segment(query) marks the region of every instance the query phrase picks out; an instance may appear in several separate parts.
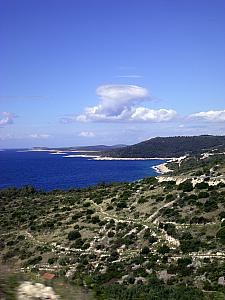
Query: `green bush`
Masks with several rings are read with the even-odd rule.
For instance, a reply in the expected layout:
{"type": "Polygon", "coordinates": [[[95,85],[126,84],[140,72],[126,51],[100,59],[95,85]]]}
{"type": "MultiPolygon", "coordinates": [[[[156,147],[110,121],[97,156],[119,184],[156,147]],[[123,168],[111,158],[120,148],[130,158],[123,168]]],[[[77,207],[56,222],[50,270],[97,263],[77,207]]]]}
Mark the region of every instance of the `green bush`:
{"type": "Polygon", "coordinates": [[[225,244],[225,227],[222,227],[217,233],[216,235],[218,239],[219,239],[222,244],[225,244]]]}
{"type": "Polygon", "coordinates": [[[191,181],[189,180],[187,180],[183,182],[178,185],[177,189],[179,190],[183,190],[183,192],[191,192],[193,189],[193,185],[191,181]]]}
{"type": "Polygon", "coordinates": [[[159,246],[158,249],[158,253],[163,254],[163,255],[170,252],[170,248],[166,245],[161,245],[163,246],[159,246]]]}
{"type": "Polygon", "coordinates": [[[209,188],[209,184],[208,183],[203,181],[204,182],[197,183],[195,186],[196,189],[208,189],[209,188]]]}
{"type": "Polygon", "coordinates": [[[68,233],[68,239],[71,240],[75,240],[81,237],[81,235],[79,231],[78,230],[74,230],[68,233]]]}
{"type": "Polygon", "coordinates": [[[208,198],[209,197],[209,193],[204,191],[203,191],[199,193],[198,196],[199,199],[204,198],[208,198]]]}
{"type": "Polygon", "coordinates": [[[48,259],[48,263],[51,265],[55,263],[58,259],[57,257],[52,257],[48,259]]]}

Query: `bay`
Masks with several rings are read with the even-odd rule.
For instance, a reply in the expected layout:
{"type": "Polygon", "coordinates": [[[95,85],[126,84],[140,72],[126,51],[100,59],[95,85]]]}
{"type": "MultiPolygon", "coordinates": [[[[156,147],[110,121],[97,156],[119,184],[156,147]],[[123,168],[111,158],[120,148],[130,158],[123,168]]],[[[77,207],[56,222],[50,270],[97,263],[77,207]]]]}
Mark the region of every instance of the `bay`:
{"type": "Polygon", "coordinates": [[[131,182],[149,176],[154,176],[159,175],[151,167],[166,162],[161,160],[94,160],[84,157],[69,158],[63,157],[65,155],[54,155],[47,152],[21,152],[17,150],[5,150],[0,152],[0,188],[15,187],[19,188],[26,185],[31,185],[38,189],[47,191],[57,189],[67,190],[71,188],[79,188],[91,186],[104,182],[106,183],[117,182],[131,182]]]}

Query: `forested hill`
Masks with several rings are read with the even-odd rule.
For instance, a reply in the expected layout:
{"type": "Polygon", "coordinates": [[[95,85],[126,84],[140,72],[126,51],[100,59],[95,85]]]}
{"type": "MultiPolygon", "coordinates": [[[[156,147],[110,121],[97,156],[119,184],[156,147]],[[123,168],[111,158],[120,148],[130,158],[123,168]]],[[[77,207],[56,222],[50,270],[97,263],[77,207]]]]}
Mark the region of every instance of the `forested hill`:
{"type": "Polygon", "coordinates": [[[83,146],[75,147],[72,149],[83,151],[107,151],[116,149],[125,147],[127,146],[123,144],[120,144],[116,145],[109,146],[105,145],[101,145],[87,146],[83,146]]]}
{"type": "Polygon", "coordinates": [[[225,147],[225,136],[200,135],[202,136],[187,136],[165,137],[157,137],[140,143],[125,147],[108,151],[103,152],[100,154],[104,156],[115,157],[144,157],[142,158],[151,157],[177,157],[188,154],[196,154],[204,150],[216,149],[225,147]]]}

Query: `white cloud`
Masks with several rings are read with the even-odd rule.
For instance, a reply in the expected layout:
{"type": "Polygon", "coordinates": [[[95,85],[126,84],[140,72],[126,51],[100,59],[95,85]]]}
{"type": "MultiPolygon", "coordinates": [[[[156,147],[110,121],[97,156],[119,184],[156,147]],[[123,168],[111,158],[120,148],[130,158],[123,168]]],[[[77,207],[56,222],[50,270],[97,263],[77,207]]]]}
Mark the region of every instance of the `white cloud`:
{"type": "Polygon", "coordinates": [[[139,120],[145,121],[160,122],[169,121],[175,118],[177,114],[175,110],[169,109],[163,109],[155,110],[142,107],[137,107],[139,108],[136,108],[130,117],[130,120],[136,120],[141,121],[139,120]]]}
{"type": "Polygon", "coordinates": [[[13,123],[15,116],[15,115],[9,112],[3,112],[1,113],[0,114],[0,126],[3,126],[8,125],[13,123]]]}
{"type": "Polygon", "coordinates": [[[84,137],[95,137],[95,133],[90,131],[83,131],[79,133],[79,136],[84,137]]]}
{"type": "Polygon", "coordinates": [[[225,110],[218,111],[214,110],[210,110],[212,111],[203,112],[199,112],[194,114],[191,114],[189,117],[192,119],[204,120],[208,121],[219,122],[224,122],[225,120],[225,110]]]}
{"type": "Polygon", "coordinates": [[[148,90],[142,87],[131,85],[104,85],[97,88],[96,92],[100,99],[99,103],[95,106],[85,108],[84,113],[79,115],[66,117],[60,120],[65,123],[77,121],[80,122],[86,122],[90,121],[95,122],[116,122],[121,121],[130,122],[134,121],[147,122],[160,122],[172,120],[176,115],[176,111],[169,109],[162,109],[156,110],[150,109],[143,107],[138,107],[136,106],[142,102],[150,99],[148,90]]]}
{"type": "Polygon", "coordinates": [[[33,139],[46,139],[50,137],[52,135],[46,134],[38,134],[34,133],[36,134],[30,134],[29,137],[33,139]]]}
{"type": "Polygon", "coordinates": [[[103,112],[110,114],[117,114],[121,113],[124,107],[129,106],[132,104],[139,103],[144,100],[149,96],[148,90],[144,88],[138,86],[130,85],[105,85],[98,87],[96,91],[97,95],[99,96],[101,100],[98,106],[98,112],[103,112]]]}

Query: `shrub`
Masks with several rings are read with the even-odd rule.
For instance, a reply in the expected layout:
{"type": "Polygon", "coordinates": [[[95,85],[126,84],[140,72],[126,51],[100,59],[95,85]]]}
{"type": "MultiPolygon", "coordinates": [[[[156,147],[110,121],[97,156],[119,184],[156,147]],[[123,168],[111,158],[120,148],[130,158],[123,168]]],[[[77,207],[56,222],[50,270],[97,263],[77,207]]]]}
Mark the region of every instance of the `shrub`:
{"type": "Polygon", "coordinates": [[[207,192],[206,192],[203,191],[199,193],[198,196],[199,199],[204,198],[208,198],[209,197],[209,193],[207,192]]]}
{"type": "Polygon", "coordinates": [[[108,210],[112,210],[113,208],[113,206],[112,205],[108,205],[106,209],[108,210]]]}
{"type": "Polygon", "coordinates": [[[219,239],[221,243],[225,244],[225,227],[222,227],[217,233],[216,235],[218,239],[219,239]]]}
{"type": "Polygon", "coordinates": [[[138,200],[138,203],[141,204],[147,202],[147,199],[142,196],[142,198],[141,196],[138,200]]]}
{"type": "Polygon", "coordinates": [[[179,184],[177,189],[179,190],[183,190],[183,192],[191,192],[193,190],[193,186],[191,181],[189,180],[187,180],[179,184]]]}
{"type": "Polygon", "coordinates": [[[200,240],[194,239],[194,238],[190,240],[181,240],[180,243],[180,247],[184,254],[185,253],[194,252],[198,252],[200,248],[201,244],[200,240]]]}
{"type": "Polygon", "coordinates": [[[183,267],[184,267],[192,263],[192,259],[188,257],[186,258],[180,258],[177,260],[178,266],[183,267]]]}
{"type": "Polygon", "coordinates": [[[146,255],[150,252],[149,247],[146,246],[142,248],[141,253],[141,254],[146,255]]]}
{"type": "Polygon", "coordinates": [[[143,179],[143,182],[146,184],[153,184],[157,183],[157,179],[154,177],[147,177],[143,179]]]}
{"type": "Polygon", "coordinates": [[[197,183],[195,186],[195,188],[200,189],[208,189],[209,185],[207,182],[200,182],[202,183],[197,183]]]}
{"type": "Polygon", "coordinates": [[[156,242],[157,242],[158,239],[156,239],[158,238],[152,235],[150,237],[149,235],[148,241],[151,245],[152,244],[156,242]]]}
{"type": "Polygon", "coordinates": [[[164,226],[165,231],[166,229],[167,234],[172,236],[175,237],[176,235],[176,226],[174,224],[170,223],[166,223],[164,226]]]}
{"type": "Polygon", "coordinates": [[[220,219],[224,219],[225,217],[225,211],[222,211],[219,215],[220,219]]]}
{"type": "Polygon", "coordinates": [[[32,258],[31,258],[24,263],[24,265],[25,267],[29,265],[34,265],[38,263],[42,260],[42,256],[36,256],[32,258]]]}
{"type": "Polygon", "coordinates": [[[99,216],[97,215],[93,216],[91,219],[93,224],[99,223],[100,221],[99,216]]]}
{"type": "Polygon", "coordinates": [[[87,214],[91,215],[95,213],[95,210],[93,209],[88,208],[86,212],[86,214],[87,214]]]}
{"type": "Polygon", "coordinates": [[[108,237],[111,238],[116,234],[112,231],[109,231],[108,233],[108,237]]]}
{"type": "Polygon", "coordinates": [[[163,254],[163,255],[170,252],[170,248],[166,245],[161,245],[163,246],[159,246],[158,249],[158,253],[163,254]]]}
{"type": "Polygon", "coordinates": [[[71,240],[75,240],[81,237],[81,235],[79,231],[78,230],[74,230],[68,233],[68,239],[71,240]]]}
{"type": "Polygon", "coordinates": [[[191,233],[187,231],[188,232],[184,232],[181,237],[180,240],[189,240],[193,239],[193,237],[191,233]]]}
{"type": "Polygon", "coordinates": [[[172,194],[167,194],[166,196],[166,200],[169,200],[167,201],[172,200],[174,199],[174,195],[172,194]]]}
{"type": "Polygon", "coordinates": [[[55,263],[56,262],[58,258],[56,257],[52,257],[48,259],[48,263],[51,265],[55,263]]]}
{"type": "Polygon", "coordinates": [[[77,238],[75,242],[71,245],[71,248],[78,248],[78,249],[82,248],[82,247],[84,243],[84,242],[81,238],[77,238]]]}
{"type": "Polygon", "coordinates": [[[110,261],[113,261],[118,259],[119,257],[119,255],[117,251],[113,251],[115,252],[112,252],[109,258],[110,261]]]}
{"type": "Polygon", "coordinates": [[[209,212],[217,209],[218,207],[218,206],[215,200],[214,199],[210,199],[206,201],[204,205],[204,208],[205,212],[209,212]]]}
{"type": "Polygon", "coordinates": [[[117,209],[122,209],[127,207],[127,203],[123,200],[121,200],[121,201],[117,203],[117,209]]]}

